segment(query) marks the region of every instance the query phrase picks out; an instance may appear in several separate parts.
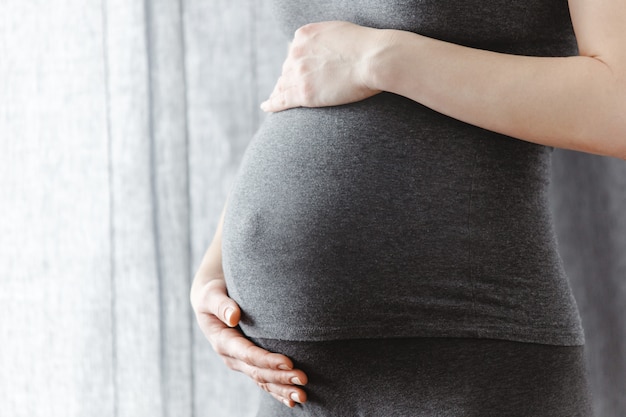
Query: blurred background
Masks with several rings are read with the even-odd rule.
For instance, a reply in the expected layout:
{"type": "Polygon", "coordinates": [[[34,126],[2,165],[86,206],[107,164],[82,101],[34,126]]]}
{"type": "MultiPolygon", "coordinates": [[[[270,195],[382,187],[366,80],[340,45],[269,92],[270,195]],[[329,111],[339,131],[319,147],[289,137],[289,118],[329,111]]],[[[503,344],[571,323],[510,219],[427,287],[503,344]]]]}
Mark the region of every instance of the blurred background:
{"type": "MultiPolygon", "coordinates": [[[[279,72],[288,39],[276,29],[268,3],[262,0],[0,0],[0,415],[10,417],[90,417],[94,416],[129,417],[252,417],[261,392],[243,376],[227,370],[196,327],[188,299],[191,278],[212,237],[227,192],[243,152],[264,117],[257,106],[268,95],[279,72]]],[[[598,417],[626,417],[626,161],[555,150],[552,201],[563,258],[581,310],[587,338],[587,356],[598,417]]]]}

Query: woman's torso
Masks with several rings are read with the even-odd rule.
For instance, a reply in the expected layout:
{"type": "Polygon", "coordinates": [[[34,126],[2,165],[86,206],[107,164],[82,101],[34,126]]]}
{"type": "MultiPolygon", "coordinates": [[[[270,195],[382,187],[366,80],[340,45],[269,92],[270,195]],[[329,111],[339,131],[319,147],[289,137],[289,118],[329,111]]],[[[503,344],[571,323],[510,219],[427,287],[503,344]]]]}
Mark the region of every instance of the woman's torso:
{"type": "MultiPolygon", "coordinates": [[[[558,256],[547,199],[551,149],[500,135],[454,120],[397,95],[384,93],[358,103],[319,109],[294,109],[270,115],[249,145],[229,198],[223,233],[223,260],[229,292],[245,311],[241,327],[251,336],[295,340],[317,340],[365,337],[442,336],[487,337],[555,344],[582,344],[579,317],[558,256]]],[[[572,55],[577,51],[565,0],[536,0],[528,2],[420,1],[314,1],[274,0],[275,12],[287,36],[304,23],[327,20],[345,20],[373,27],[402,29],[473,47],[526,55],[572,55]]]]}

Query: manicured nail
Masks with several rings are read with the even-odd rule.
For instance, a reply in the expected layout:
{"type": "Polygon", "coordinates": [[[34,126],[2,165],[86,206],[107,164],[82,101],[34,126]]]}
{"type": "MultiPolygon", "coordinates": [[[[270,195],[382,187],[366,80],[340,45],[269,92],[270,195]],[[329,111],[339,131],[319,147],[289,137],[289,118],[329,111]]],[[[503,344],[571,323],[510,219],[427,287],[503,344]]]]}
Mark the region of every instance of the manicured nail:
{"type": "Polygon", "coordinates": [[[289,401],[290,400],[284,399],[282,401],[285,406],[286,404],[286,406],[291,408],[291,405],[289,401]]]}
{"type": "Polygon", "coordinates": [[[225,312],[225,316],[226,320],[230,323],[232,315],[234,312],[235,311],[231,308],[227,308],[225,312]]]}
{"type": "Polygon", "coordinates": [[[278,366],[278,369],[287,371],[292,369],[285,364],[282,364],[278,366]]]}
{"type": "Polygon", "coordinates": [[[290,380],[292,384],[300,385],[304,385],[300,380],[298,377],[292,377],[294,378],[290,378],[292,379],[290,380]]]}
{"type": "Polygon", "coordinates": [[[268,106],[268,102],[267,101],[263,101],[265,102],[261,103],[260,108],[264,111],[266,111],[268,106]]]}
{"type": "Polygon", "coordinates": [[[299,395],[295,392],[294,392],[290,394],[291,401],[292,400],[299,403],[301,402],[300,399],[299,395]]]}

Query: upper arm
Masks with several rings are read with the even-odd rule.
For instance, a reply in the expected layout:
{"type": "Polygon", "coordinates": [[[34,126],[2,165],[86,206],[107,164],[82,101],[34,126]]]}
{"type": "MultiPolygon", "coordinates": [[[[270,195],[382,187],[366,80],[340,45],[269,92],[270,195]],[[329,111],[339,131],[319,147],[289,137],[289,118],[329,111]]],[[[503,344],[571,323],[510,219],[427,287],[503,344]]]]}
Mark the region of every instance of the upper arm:
{"type": "Polygon", "coordinates": [[[621,76],[626,75],[626,0],[569,0],[569,5],[572,21],[577,39],[580,55],[596,58],[608,65],[615,75],[621,76]]]}

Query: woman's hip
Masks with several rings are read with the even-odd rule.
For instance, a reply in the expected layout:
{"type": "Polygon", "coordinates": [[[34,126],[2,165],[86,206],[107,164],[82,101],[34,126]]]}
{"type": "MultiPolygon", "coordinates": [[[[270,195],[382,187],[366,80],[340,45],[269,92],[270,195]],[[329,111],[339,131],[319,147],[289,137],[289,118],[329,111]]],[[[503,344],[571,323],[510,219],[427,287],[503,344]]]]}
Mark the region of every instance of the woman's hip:
{"type": "Polygon", "coordinates": [[[257,417],[302,416],[430,416],[462,417],[476,416],[591,417],[592,413],[582,346],[561,346],[525,343],[493,339],[447,338],[410,338],[362,339],[314,342],[303,342],[268,339],[252,339],[267,350],[283,353],[293,359],[295,366],[307,373],[310,383],[305,387],[309,401],[290,410],[267,395],[262,401],[257,417]]]}

